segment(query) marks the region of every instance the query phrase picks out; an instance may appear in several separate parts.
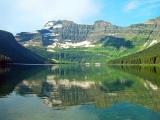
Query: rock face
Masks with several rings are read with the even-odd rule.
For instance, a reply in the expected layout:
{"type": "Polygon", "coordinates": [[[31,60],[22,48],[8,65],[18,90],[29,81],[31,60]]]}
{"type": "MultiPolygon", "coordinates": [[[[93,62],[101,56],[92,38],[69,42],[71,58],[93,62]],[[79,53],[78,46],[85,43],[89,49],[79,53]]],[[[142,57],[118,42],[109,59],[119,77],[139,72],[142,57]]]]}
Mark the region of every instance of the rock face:
{"type": "Polygon", "coordinates": [[[109,46],[111,46],[118,49],[123,47],[124,48],[132,48],[133,46],[131,41],[128,41],[122,38],[119,38],[111,36],[108,36],[104,37],[102,40],[101,38],[101,42],[104,47],[109,46]]]}
{"type": "Polygon", "coordinates": [[[25,33],[23,32],[16,35],[16,39],[22,44],[31,45],[40,45],[47,46],[57,42],[62,42],[69,41],[74,43],[77,42],[88,41],[92,42],[99,41],[103,38],[107,36],[112,36],[125,39],[134,40],[136,36],[137,37],[143,38],[143,41],[138,41],[138,45],[140,43],[141,46],[143,46],[147,47],[155,44],[159,42],[160,40],[160,17],[157,17],[157,18],[149,20],[147,22],[139,24],[134,24],[127,27],[123,27],[117,26],[105,21],[101,20],[97,21],[92,25],[77,24],[72,21],[65,20],[51,21],[45,24],[43,29],[39,30],[38,29],[36,33],[25,33]],[[32,42],[27,42],[30,41],[32,42]]]}
{"type": "Polygon", "coordinates": [[[38,32],[20,32],[22,33],[18,33],[15,38],[16,38],[17,41],[22,44],[26,44],[24,43],[35,45],[42,45],[42,43],[40,42],[42,39],[42,37],[40,33],[38,32]]]}
{"type": "Polygon", "coordinates": [[[11,58],[9,59],[14,63],[30,64],[44,64],[45,62],[45,60],[41,57],[27,49],[22,46],[23,45],[18,44],[14,37],[11,33],[5,31],[1,31],[0,29],[0,54],[1,54],[7,57],[7,58],[11,58]]]}
{"type": "Polygon", "coordinates": [[[49,22],[45,24],[43,29],[37,31],[37,33],[29,33],[23,32],[16,35],[16,39],[22,44],[26,44],[27,42],[32,40],[37,41],[37,37],[39,39],[39,43],[44,46],[50,45],[54,43],[54,42],[61,41],[70,41],[77,42],[81,41],[86,40],[87,36],[88,36],[89,32],[93,30],[93,25],[87,25],[77,24],[71,21],[64,20],[60,20],[58,21],[49,21],[49,22]]]}
{"type": "Polygon", "coordinates": [[[59,20],[61,21],[51,21],[46,24],[45,27],[46,28],[52,31],[52,33],[56,33],[55,34],[58,38],[58,39],[63,41],[64,40],[70,40],[77,41],[81,41],[86,39],[88,34],[93,28],[93,26],[91,25],[87,25],[77,24],[71,21],[63,20],[64,21],[59,20]]]}
{"type": "Polygon", "coordinates": [[[152,19],[147,22],[149,23],[150,22],[149,26],[152,26],[152,31],[151,29],[150,33],[148,37],[148,41],[145,43],[146,44],[144,45],[149,47],[160,42],[160,17],[155,18],[157,19],[152,19]]]}

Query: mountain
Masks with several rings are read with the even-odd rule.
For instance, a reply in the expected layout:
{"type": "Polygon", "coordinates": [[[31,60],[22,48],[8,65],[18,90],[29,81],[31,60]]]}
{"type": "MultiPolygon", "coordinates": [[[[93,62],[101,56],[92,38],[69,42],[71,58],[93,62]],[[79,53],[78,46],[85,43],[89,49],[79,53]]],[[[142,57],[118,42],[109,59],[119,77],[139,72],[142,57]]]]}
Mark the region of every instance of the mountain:
{"type": "Polygon", "coordinates": [[[39,38],[39,43],[44,46],[51,45],[56,42],[58,41],[62,41],[69,40],[74,42],[81,41],[85,40],[86,39],[89,32],[90,31],[94,28],[93,27],[92,25],[83,25],[77,24],[71,21],[64,20],[60,20],[58,21],[51,21],[47,22],[41,30],[37,30],[37,31],[33,33],[23,32],[16,35],[16,39],[21,43],[25,45],[29,44],[30,43],[26,41],[33,41],[35,43],[39,38]]]}
{"type": "Polygon", "coordinates": [[[108,63],[115,64],[160,64],[160,43],[157,44],[152,46],[142,51],[138,52],[134,54],[129,55],[118,59],[112,60],[108,63]]]}
{"type": "MultiPolygon", "coordinates": [[[[30,64],[43,64],[45,63],[45,59],[32,52],[21,45],[17,43],[17,42],[12,34],[8,32],[0,30],[0,55],[1,59],[0,61],[6,61],[3,59],[7,59],[7,61],[15,63],[30,64]]],[[[4,62],[0,62],[1,63],[2,63],[4,62]]]]}
{"type": "Polygon", "coordinates": [[[30,45],[34,43],[34,45],[40,45],[40,44],[44,46],[51,45],[54,43],[61,42],[65,42],[65,41],[77,43],[77,42],[81,42],[86,40],[91,42],[96,41],[98,41],[107,36],[111,36],[124,38],[129,40],[133,40],[137,38],[138,37],[145,39],[143,42],[145,47],[146,47],[150,46],[159,42],[158,38],[159,40],[160,17],[157,17],[157,18],[149,20],[144,23],[138,24],[134,24],[127,27],[122,27],[114,25],[109,22],[108,22],[101,20],[97,21],[92,25],[90,25],[78,24],[72,21],[65,20],[51,21],[47,22],[41,30],[37,30],[34,32],[25,32],[19,33],[16,35],[16,39],[17,39],[19,43],[26,45],[28,44],[30,45]]]}
{"type": "Polygon", "coordinates": [[[61,61],[88,62],[92,61],[96,62],[100,62],[104,61],[105,62],[109,60],[117,58],[138,52],[143,50],[156,44],[160,42],[160,17],[149,20],[143,23],[137,24],[133,24],[127,27],[123,27],[115,25],[109,22],[101,20],[96,21],[93,25],[78,24],[72,21],[65,20],[51,21],[47,22],[42,29],[38,30],[34,32],[23,32],[19,33],[15,36],[17,41],[24,46],[41,55],[50,59],[55,60],[61,61]]]}

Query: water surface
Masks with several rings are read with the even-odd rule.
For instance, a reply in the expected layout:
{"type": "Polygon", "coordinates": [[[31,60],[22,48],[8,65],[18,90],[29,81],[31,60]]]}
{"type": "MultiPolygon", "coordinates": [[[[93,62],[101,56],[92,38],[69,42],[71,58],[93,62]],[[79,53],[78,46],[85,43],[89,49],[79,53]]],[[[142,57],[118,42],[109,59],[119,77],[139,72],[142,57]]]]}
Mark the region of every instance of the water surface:
{"type": "Polygon", "coordinates": [[[43,66],[17,66],[4,68],[0,68],[0,120],[160,120],[160,68],[153,66],[109,66],[97,64],[93,65],[80,65],[75,64],[73,65],[65,65],[43,66]]]}

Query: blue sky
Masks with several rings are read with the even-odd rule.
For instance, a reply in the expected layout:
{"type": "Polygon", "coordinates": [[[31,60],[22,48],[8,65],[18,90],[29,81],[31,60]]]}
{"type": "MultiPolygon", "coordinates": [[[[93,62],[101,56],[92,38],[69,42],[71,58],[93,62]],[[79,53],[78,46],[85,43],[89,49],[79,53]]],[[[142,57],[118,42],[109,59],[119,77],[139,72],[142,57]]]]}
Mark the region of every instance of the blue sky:
{"type": "Polygon", "coordinates": [[[108,21],[114,24],[122,26],[126,26],[132,24],[145,22],[148,19],[154,18],[158,16],[160,16],[160,0],[0,0],[0,29],[9,31],[15,34],[16,33],[23,31],[33,31],[37,29],[41,29],[46,22],[51,20],[55,20],[62,19],[72,20],[78,23],[91,24],[92,24],[97,20],[103,20],[108,21]]]}

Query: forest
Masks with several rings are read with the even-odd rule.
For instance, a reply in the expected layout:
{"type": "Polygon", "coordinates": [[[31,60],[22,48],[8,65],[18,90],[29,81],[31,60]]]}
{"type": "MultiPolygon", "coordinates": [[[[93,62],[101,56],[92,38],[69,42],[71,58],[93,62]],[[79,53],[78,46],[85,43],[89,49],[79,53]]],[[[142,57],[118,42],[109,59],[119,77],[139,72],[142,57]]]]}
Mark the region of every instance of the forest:
{"type": "Polygon", "coordinates": [[[110,64],[160,64],[160,51],[159,53],[160,49],[160,43],[157,44],[142,51],[137,52],[137,53],[126,56],[113,60],[109,61],[110,64]]]}

